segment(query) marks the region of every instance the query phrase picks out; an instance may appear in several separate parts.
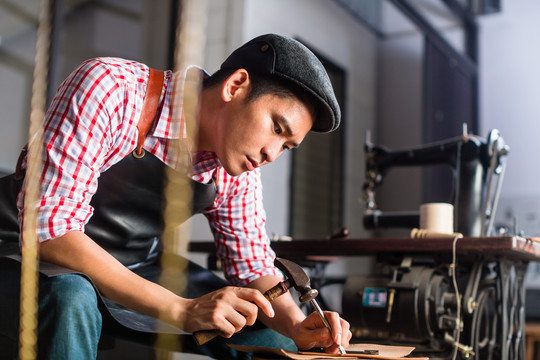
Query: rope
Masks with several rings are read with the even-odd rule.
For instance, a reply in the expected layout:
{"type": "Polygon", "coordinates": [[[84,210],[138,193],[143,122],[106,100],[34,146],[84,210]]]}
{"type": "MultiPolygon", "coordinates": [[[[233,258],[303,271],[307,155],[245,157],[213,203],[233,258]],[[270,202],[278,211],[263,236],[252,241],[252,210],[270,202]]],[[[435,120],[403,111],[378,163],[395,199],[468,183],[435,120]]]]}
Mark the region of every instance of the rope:
{"type": "Polygon", "coordinates": [[[22,233],[23,237],[21,273],[20,316],[19,355],[20,360],[36,359],[38,295],[38,268],[39,256],[36,229],[41,167],[41,145],[42,131],[41,124],[44,117],[47,91],[47,83],[51,25],[50,4],[48,0],[41,0],[40,6],[39,23],[37,30],[37,37],[32,90],[29,137],[30,141],[27,161],[26,186],[24,197],[24,217],[22,233]]]}
{"type": "MultiPolygon", "coordinates": [[[[173,124],[181,124],[183,115],[186,124],[185,128],[181,127],[187,133],[187,140],[175,142],[175,152],[178,156],[177,170],[167,168],[167,180],[164,192],[166,203],[164,211],[163,252],[161,259],[163,274],[160,280],[161,285],[178,294],[183,292],[187,284],[186,273],[187,262],[179,263],[178,258],[169,254],[182,255],[187,259],[187,247],[191,230],[186,226],[181,226],[176,219],[189,218],[191,214],[191,204],[193,196],[189,179],[181,174],[187,169],[188,173],[191,165],[191,151],[196,148],[197,121],[201,80],[199,71],[187,71],[184,84],[181,79],[177,78],[174,84],[172,120],[173,124]]],[[[181,0],[180,7],[180,20],[176,29],[175,58],[174,71],[182,71],[190,65],[201,65],[203,61],[203,54],[206,36],[207,0],[181,0]]],[[[156,343],[156,359],[165,359],[170,357],[166,352],[157,350],[161,347],[168,347],[167,342],[172,341],[170,337],[158,336],[156,343]]],[[[177,324],[181,329],[184,324],[177,324]]]]}
{"type": "Polygon", "coordinates": [[[461,295],[458,288],[456,272],[457,262],[457,243],[459,239],[463,238],[462,234],[458,234],[453,238],[452,249],[452,262],[449,271],[451,276],[452,282],[456,296],[456,329],[455,327],[453,338],[450,339],[453,344],[452,360],[456,360],[458,350],[462,350],[464,358],[468,358],[476,355],[471,346],[460,344],[460,335],[463,330],[462,307],[462,300],[461,295]]]}
{"type": "MultiPolygon", "coordinates": [[[[456,310],[456,328],[454,334],[454,342],[456,345],[459,344],[460,339],[461,327],[461,296],[459,292],[456,275],[457,257],[457,253],[456,249],[458,240],[462,236],[455,236],[452,245],[452,263],[450,267],[450,271],[453,285],[456,296],[457,309],[456,310]]],[[[452,357],[452,360],[456,360],[458,347],[454,346],[452,357]]]]}

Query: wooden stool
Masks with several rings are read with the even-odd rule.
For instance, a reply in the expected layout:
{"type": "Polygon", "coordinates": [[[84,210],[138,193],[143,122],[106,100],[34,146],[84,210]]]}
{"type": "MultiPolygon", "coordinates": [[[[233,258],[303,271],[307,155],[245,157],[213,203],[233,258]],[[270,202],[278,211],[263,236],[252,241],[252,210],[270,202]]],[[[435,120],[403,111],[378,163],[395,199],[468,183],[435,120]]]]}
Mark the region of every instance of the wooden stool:
{"type": "Polygon", "coordinates": [[[537,347],[540,342],[540,323],[526,323],[525,327],[526,349],[526,360],[535,360],[535,356],[537,353],[540,357],[540,352],[537,351],[537,347]]]}

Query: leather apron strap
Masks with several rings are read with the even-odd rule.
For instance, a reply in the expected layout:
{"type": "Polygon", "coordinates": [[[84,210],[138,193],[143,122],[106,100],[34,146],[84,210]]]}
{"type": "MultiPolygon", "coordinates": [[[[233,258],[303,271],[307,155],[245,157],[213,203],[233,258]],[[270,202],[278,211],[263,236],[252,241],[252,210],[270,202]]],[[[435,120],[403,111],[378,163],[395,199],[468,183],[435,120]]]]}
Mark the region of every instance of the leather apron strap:
{"type": "Polygon", "coordinates": [[[164,72],[159,70],[150,69],[149,79],[141,113],[137,126],[139,132],[136,153],[138,156],[142,156],[144,142],[147,134],[151,127],[156,115],[163,87],[164,76],[164,72]]]}

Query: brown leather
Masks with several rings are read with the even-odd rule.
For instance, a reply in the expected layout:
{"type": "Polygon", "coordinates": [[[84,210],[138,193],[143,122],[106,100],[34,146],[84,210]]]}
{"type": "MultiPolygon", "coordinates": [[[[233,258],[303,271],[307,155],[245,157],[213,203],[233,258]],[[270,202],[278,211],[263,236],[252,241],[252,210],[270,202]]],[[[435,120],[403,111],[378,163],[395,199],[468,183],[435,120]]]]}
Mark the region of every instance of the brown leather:
{"type": "Polygon", "coordinates": [[[147,134],[150,129],[155,118],[161,94],[163,88],[164,72],[159,70],[150,69],[149,79],[145,96],[143,102],[143,106],[140,118],[137,125],[139,131],[138,140],[136,151],[136,155],[141,155],[145,139],[147,134]]]}

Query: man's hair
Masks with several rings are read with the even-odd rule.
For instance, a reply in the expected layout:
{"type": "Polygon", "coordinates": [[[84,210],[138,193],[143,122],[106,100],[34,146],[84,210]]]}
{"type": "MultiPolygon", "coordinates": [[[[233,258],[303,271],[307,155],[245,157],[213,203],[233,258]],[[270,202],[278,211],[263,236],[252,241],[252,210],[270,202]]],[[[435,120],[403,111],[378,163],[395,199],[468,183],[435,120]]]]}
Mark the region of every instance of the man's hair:
{"type": "MultiPolygon", "coordinates": [[[[246,101],[254,101],[267,94],[277,96],[281,98],[286,98],[295,97],[311,109],[313,109],[316,114],[318,110],[317,106],[318,102],[315,100],[314,96],[296,84],[285,79],[272,75],[249,72],[251,88],[246,101]]],[[[203,88],[209,88],[217,85],[221,85],[237,69],[220,69],[209,77],[203,80],[203,88]]]]}

